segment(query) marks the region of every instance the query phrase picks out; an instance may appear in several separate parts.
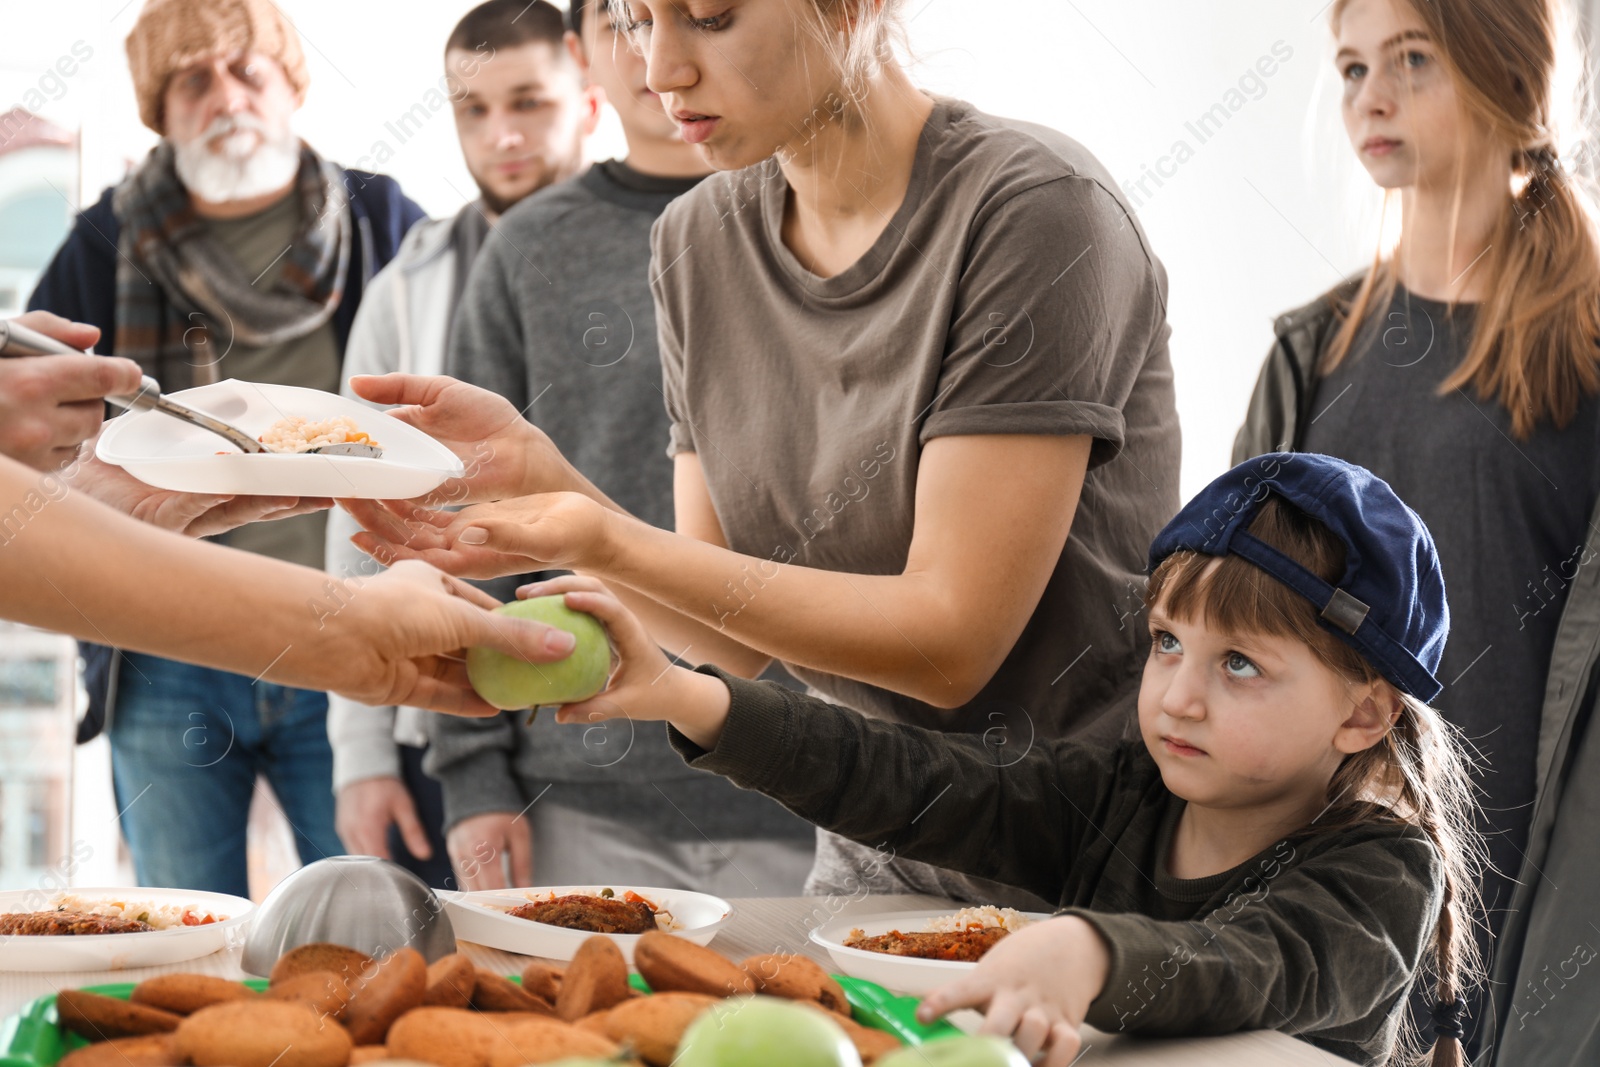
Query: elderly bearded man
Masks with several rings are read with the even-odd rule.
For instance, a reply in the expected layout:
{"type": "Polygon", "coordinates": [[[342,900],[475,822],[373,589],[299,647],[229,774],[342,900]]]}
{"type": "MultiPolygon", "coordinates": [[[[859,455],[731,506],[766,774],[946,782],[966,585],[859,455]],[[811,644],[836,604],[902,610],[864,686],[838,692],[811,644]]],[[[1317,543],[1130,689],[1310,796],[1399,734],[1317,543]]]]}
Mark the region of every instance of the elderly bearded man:
{"type": "MultiPolygon", "coordinates": [[[[163,138],[131,175],[82,214],[30,299],[30,306],[100,327],[100,352],[134,359],[169,392],[226,378],[339,390],[343,352],[364,283],[393,257],[406,231],[424,215],[389,178],[345,170],[322,158],[294,134],[291,123],[309,84],[297,32],[270,0],[149,0],[126,43],[142,120],[163,138]]],[[[344,851],[335,832],[325,695],[155,657],[83,645],[91,710],[79,730],[80,741],[109,730],[118,805],[140,883],[247,894],[246,821],[258,774],[270,781],[291,825],[303,862],[344,851]]],[[[314,513],[241,527],[217,538],[235,547],[314,567],[322,567],[326,514],[314,513]]]]}

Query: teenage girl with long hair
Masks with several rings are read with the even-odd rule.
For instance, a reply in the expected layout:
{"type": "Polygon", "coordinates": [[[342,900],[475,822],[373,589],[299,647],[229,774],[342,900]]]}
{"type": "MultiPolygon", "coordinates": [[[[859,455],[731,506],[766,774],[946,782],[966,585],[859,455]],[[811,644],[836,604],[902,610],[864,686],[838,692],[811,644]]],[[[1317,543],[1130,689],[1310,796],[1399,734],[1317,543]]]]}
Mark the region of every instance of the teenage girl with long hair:
{"type": "MultiPolygon", "coordinates": [[[[1386,212],[1399,212],[1399,244],[1378,254],[1369,270],[1314,303],[1281,318],[1234,459],[1283,448],[1328,453],[1368,467],[1391,484],[1434,530],[1450,586],[1453,626],[1441,673],[1447,687],[1436,705],[1480,750],[1483,821],[1492,866],[1482,876],[1487,946],[1504,925],[1518,879],[1530,890],[1542,875],[1525,863],[1530,816],[1538,800],[1540,750],[1564,735],[1564,720],[1545,688],[1557,646],[1594,648],[1599,635],[1560,634],[1567,590],[1581,560],[1600,492],[1600,264],[1595,219],[1573,160],[1562,156],[1557,57],[1572,38],[1556,0],[1337,0],[1331,11],[1346,130],[1361,163],[1385,194],[1386,212]]],[[[1474,1003],[1472,1026],[1481,1026],[1484,1008],[1474,1003]]]]}

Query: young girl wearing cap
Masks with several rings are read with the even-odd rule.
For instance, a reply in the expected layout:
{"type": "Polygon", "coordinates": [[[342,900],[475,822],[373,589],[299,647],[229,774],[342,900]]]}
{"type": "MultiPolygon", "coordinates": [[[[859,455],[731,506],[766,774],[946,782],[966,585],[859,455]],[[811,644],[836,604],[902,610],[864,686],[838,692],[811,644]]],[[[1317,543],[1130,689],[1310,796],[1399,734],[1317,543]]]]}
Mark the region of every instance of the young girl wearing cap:
{"type": "MultiPolygon", "coordinates": [[[[1553,873],[1566,834],[1587,844],[1596,811],[1565,789],[1586,686],[1569,680],[1592,674],[1600,635],[1593,612],[1566,612],[1575,578],[1600,550],[1600,254],[1594,213],[1561,119],[1562,49],[1578,41],[1555,0],[1339,0],[1330,7],[1350,145],[1401,220],[1398,245],[1358,278],[1281,319],[1233,458],[1290,448],[1335,455],[1366,467],[1387,481],[1433,528],[1447,572],[1456,625],[1439,673],[1450,685],[1437,707],[1481,752],[1481,827],[1490,846],[1481,886],[1487,917],[1483,939],[1512,949],[1484,990],[1497,997],[1503,1063],[1595,1063],[1595,1030],[1587,1021],[1567,1029],[1547,1011],[1539,975],[1571,955],[1570,931],[1594,916],[1591,896],[1579,891],[1584,908],[1531,921],[1535,901],[1550,907],[1556,887],[1591,881],[1586,869],[1553,873]],[[1525,928],[1533,938],[1550,937],[1516,972],[1525,928]],[[1554,832],[1558,811],[1573,829],[1554,832]]],[[[1558,1012],[1589,1021],[1600,999],[1592,993],[1565,994],[1558,1012]]],[[[1470,1053],[1490,1012],[1474,1005],[1470,1053]]]]}
{"type": "Polygon", "coordinates": [[[1059,915],[1004,938],[971,973],[927,997],[925,1018],[970,1005],[986,1011],[985,1031],[1011,1036],[1024,1053],[1066,1067],[1079,1049],[1078,1024],[1144,1034],[1213,1034],[1248,1028],[1277,1028],[1371,1065],[1389,1062],[1409,990],[1420,970],[1431,970],[1440,1004],[1433,1064],[1459,1064],[1459,992],[1474,973],[1472,915],[1474,842],[1463,758],[1453,733],[1424,702],[1440,690],[1433,674],[1448,626],[1443,584],[1427,529],[1386,485],[1361,469],[1324,456],[1271,455],[1233,469],[1187,505],[1152,546],[1147,621],[1152,644],[1138,698],[1140,741],[1039,740],[1021,757],[976,738],[881,722],[769,683],[671,666],[639,622],[593,578],[556,578],[529,593],[567,592],[566,603],[606,621],[623,661],[608,692],[560,711],[561,721],[588,722],[620,715],[671,722],[673,742],[691,765],[720,773],[859,843],[1025,888],[1060,905],[1059,915]]]}

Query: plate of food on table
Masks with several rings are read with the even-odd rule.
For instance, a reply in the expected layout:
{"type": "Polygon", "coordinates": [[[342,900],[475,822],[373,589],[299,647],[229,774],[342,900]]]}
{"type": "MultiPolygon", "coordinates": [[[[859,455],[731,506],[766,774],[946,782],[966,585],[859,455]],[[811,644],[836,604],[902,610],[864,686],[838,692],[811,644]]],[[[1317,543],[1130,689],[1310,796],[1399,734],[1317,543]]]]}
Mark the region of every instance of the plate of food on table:
{"type": "Polygon", "coordinates": [[[255,905],[246,898],[192,890],[142,887],[138,888],[80,888],[53,894],[36,890],[0,892],[0,971],[58,971],[88,969],[114,969],[176,963],[195,959],[241,943],[255,905]]]}
{"type": "Polygon", "coordinates": [[[719,897],[685,890],[646,887],[589,885],[508,889],[439,894],[458,938],[506,951],[558,960],[570,960],[589,936],[597,934],[613,939],[630,965],[638,938],[649,931],[669,932],[698,945],[708,944],[733,914],[733,906],[719,897]]]}
{"type": "Polygon", "coordinates": [[[331,942],[303,943],[279,955],[266,978],[237,981],[213,975],[166,973],[136,982],[63,990],[39,998],[6,1023],[0,1053],[4,1067],[339,1067],[382,1062],[454,1067],[510,1067],[558,1063],[565,1067],[744,1067],[928,1067],[1026,1067],[1008,1041],[965,1036],[945,1021],[926,1026],[915,1019],[916,1001],[846,977],[834,977],[806,956],[782,952],[736,961],[682,937],[657,930],[638,935],[635,974],[614,939],[587,933],[568,964],[532,961],[521,974],[506,976],[484,969],[457,951],[428,962],[415,948],[403,947],[377,957],[331,942]]]}
{"type": "Polygon", "coordinates": [[[841,972],[905,994],[922,995],[972,969],[981,957],[1008,934],[1053,916],[985,905],[950,911],[911,911],[840,918],[811,930],[810,939],[825,949],[841,972]]]}

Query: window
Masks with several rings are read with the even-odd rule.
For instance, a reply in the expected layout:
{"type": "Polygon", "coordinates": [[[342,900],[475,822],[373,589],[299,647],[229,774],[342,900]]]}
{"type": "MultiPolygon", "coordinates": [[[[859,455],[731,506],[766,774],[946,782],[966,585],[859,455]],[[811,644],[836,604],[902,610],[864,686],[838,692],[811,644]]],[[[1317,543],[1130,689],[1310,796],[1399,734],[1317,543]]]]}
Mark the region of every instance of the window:
{"type": "Polygon", "coordinates": [[[56,660],[43,657],[0,661],[0,707],[15,706],[54,706],[57,700],[58,665],[56,660]]]}

